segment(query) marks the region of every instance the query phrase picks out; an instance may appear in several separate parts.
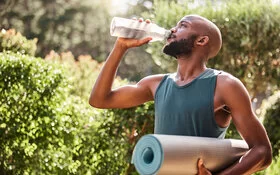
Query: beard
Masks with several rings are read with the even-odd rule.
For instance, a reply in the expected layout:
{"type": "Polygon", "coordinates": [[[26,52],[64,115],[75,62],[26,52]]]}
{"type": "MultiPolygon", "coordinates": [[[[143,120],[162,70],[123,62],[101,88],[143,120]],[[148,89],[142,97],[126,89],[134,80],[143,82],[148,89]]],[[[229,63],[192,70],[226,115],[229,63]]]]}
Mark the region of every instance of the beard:
{"type": "Polygon", "coordinates": [[[194,42],[197,37],[196,35],[191,35],[191,36],[185,39],[180,39],[182,40],[172,42],[164,46],[163,50],[163,54],[164,53],[171,56],[176,58],[181,55],[187,55],[187,56],[192,54],[192,50],[194,46],[194,42]]]}

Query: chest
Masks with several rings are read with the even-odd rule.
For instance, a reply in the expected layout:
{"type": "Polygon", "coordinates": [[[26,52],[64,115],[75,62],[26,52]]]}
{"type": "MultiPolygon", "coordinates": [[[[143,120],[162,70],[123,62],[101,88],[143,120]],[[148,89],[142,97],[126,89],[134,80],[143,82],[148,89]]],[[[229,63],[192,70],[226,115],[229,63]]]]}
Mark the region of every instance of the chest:
{"type": "MultiPolygon", "coordinates": [[[[184,88],[184,84],[180,84],[176,83],[175,87],[171,87],[175,85],[170,84],[170,82],[166,84],[159,88],[160,82],[159,80],[156,84],[155,84],[151,90],[155,100],[156,100],[156,98],[163,102],[162,105],[167,108],[170,106],[176,106],[182,108],[185,106],[203,108],[203,106],[208,105],[213,102],[213,109],[215,112],[218,111],[226,105],[222,102],[222,98],[219,92],[219,82],[214,80],[207,81],[203,82],[201,82],[193,88],[189,90],[185,91],[184,88]],[[158,91],[165,91],[163,96],[156,95],[157,90],[158,91]],[[174,91],[173,92],[172,88],[179,89],[174,91]],[[197,103],[201,104],[198,107],[197,103]],[[205,88],[200,88],[203,87],[205,88]]],[[[169,80],[164,80],[167,81],[169,80]]]]}
{"type": "Polygon", "coordinates": [[[199,81],[187,86],[179,86],[173,83],[167,83],[161,86],[156,95],[156,106],[161,114],[165,113],[165,114],[169,113],[171,114],[176,112],[178,114],[187,114],[198,113],[204,111],[209,111],[209,113],[212,113],[214,108],[214,98],[215,86],[214,82],[204,81],[199,81]]]}

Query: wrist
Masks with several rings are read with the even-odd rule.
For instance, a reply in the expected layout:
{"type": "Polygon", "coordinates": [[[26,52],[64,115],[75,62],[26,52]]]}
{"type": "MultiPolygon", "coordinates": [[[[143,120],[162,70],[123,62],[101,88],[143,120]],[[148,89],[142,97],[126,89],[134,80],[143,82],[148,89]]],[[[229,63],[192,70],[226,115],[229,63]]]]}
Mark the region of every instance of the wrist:
{"type": "Polygon", "coordinates": [[[114,48],[120,51],[125,52],[129,49],[122,41],[121,42],[119,38],[118,38],[115,43],[114,48]]]}

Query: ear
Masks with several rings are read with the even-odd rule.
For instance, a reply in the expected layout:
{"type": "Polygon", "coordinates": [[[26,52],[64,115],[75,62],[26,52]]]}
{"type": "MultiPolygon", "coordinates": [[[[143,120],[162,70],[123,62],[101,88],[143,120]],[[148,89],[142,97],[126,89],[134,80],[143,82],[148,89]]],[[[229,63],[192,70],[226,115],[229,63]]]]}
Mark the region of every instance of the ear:
{"type": "Polygon", "coordinates": [[[207,36],[199,36],[196,41],[196,44],[200,46],[202,46],[206,45],[209,41],[209,37],[207,36]]]}

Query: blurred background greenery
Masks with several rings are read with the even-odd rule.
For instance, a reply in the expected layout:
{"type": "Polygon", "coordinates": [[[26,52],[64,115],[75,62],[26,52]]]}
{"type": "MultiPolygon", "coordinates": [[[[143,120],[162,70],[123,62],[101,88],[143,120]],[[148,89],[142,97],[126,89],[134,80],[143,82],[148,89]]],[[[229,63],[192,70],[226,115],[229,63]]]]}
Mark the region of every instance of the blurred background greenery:
{"type": "MultiPolygon", "coordinates": [[[[153,103],[149,102],[138,107],[122,110],[103,110],[92,108],[88,105],[88,99],[90,92],[104,61],[112,48],[116,38],[110,36],[109,27],[112,16],[120,16],[128,18],[137,17],[149,18],[154,22],[167,29],[173,27],[185,14],[198,14],[204,16],[217,24],[223,34],[223,48],[217,56],[209,61],[208,66],[228,72],[239,78],[249,90],[253,107],[257,115],[266,128],[273,147],[274,160],[269,168],[255,174],[275,175],[280,173],[280,160],[279,155],[280,141],[280,93],[279,89],[280,81],[280,2],[276,0],[214,0],[210,1],[192,0],[172,0],[168,1],[160,0],[101,0],[5,0],[0,2],[0,136],[0,174],[91,174],[96,175],[137,174],[133,166],[130,162],[132,151],[138,139],[145,134],[153,133],[153,122],[154,118],[153,103]]],[[[176,61],[162,54],[161,50],[164,43],[160,42],[155,42],[139,48],[132,49],[127,53],[122,61],[115,80],[114,88],[124,84],[132,84],[139,80],[146,75],[171,72],[176,69],[176,61]]],[[[228,131],[227,138],[241,138],[232,124],[228,131]]]]}

